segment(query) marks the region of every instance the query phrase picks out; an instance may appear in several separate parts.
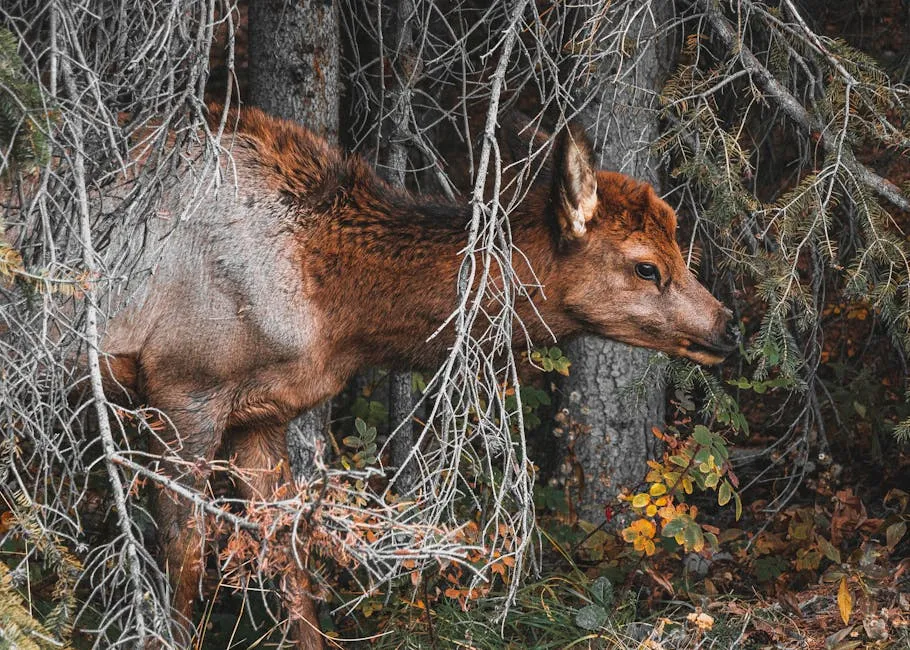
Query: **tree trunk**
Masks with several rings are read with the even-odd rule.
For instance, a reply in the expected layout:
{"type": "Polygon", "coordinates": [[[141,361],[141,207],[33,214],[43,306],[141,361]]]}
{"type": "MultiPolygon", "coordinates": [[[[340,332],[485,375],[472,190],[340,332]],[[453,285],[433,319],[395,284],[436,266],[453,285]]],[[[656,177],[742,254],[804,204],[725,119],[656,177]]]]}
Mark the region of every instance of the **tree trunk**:
{"type": "MultiPolygon", "coordinates": [[[[659,450],[651,428],[664,422],[664,394],[661,385],[649,386],[638,399],[626,389],[642,377],[652,352],[586,335],[567,345],[566,354],[572,361],[570,376],[562,383],[561,405],[573,426],[565,426],[564,452],[573,470],[575,504],[579,518],[598,524],[605,519],[605,506],[611,502],[622,486],[640,483],[647,471],[646,461],[659,450]]],[[[602,63],[594,70],[588,87],[579,90],[577,97],[586,99],[596,90],[596,96],[577,118],[588,129],[600,167],[618,171],[652,183],[660,193],[658,165],[649,155],[649,144],[656,140],[659,132],[657,93],[661,90],[672,61],[671,44],[666,33],[657,34],[672,15],[672,3],[668,0],[656,0],[653,4],[656,27],[645,11],[628,32],[638,36],[635,51],[623,61],[621,71],[628,74],[616,81],[616,69],[602,63]]]]}
{"type": "MultiPolygon", "coordinates": [[[[407,144],[409,137],[409,122],[411,107],[410,87],[401,87],[400,82],[406,80],[413,54],[412,24],[414,17],[414,7],[411,0],[393,0],[387,4],[391,12],[389,40],[393,49],[389,59],[393,57],[398,79],[390,93],[393,106],[391,113],[391,141],[388,150],[385,178],[394,185],[404,188],[408,161],[407,144]]],[[[392,465],[402,468],[414,445],[413,429],[409,421],[413,404],[411,371],[396,371],[389,374],[389,408],[390,428],[396,434],[391,442],[392,465]]],[[[406,491],[413,483],[412,472],[405,469],[398,478],[399,491],[406,491]]]]}
{"type": "Polygon", "coordinates": [[[251,101],[271,114],[298,121],[333,142],[337,143],[339,119],[339,31],[336,5],[332,0],[253,0],[249,7],[249,92],[251,101]]]}
{"type": "MultiPolygon", "coordinates": [[[[336,6],[332,0],[253,0],[249,6],[249,48],[250,66],[249,100],[269,113],[299,122],[333,143],[337,143],[339,119],[339,32],[336,6]]],[[[288,451],[293,474],[297,480],[311,475],[315,454],[329,424],[331,401],[326,402],[301,415],[290,425],[287,436],[288,451]]]]}

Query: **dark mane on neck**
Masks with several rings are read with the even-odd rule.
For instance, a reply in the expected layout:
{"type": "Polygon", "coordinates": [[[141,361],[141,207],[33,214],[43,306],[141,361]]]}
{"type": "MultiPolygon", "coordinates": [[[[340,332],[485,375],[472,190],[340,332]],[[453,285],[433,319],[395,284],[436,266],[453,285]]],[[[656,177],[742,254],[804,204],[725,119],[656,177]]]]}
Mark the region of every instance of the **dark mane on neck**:
{"type": "MultiPolygon", "coordinates": [[[[270,185],[316,214],[332,214],[342,202],[352,204],[355,208],[336,225],[352,230],[364,230],[372,241],[382,237],[381,228],[406,241],[422,237],[439,243],[464,241],[470,224],[472,210],[467,198],[454,202],[440,196],[415,196],[384,181],[360,154],[346,154],[297,122],[270,116],[255,107],[230,110],[227,121],[228,133],[240,136],[265,174],[270,185]]],[[[532,191],[512,214],[512,227],[518,229],[538,225],[547,207],[547,197],[536,197],[532,191]]],[[[220,108],[211,110],[214,121],[220,114],[220,108]]],[[[550,170],[545,167],[542,173],[545,178],[550,170]]]]}

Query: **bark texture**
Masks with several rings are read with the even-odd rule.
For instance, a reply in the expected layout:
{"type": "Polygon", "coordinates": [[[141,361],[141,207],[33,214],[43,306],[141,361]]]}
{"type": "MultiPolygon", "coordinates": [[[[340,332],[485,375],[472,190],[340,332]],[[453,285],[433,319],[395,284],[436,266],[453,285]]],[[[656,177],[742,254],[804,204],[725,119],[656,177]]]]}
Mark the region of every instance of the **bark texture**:
{"type": "MultiPolygon", "coordinates": [[[[250,74],[249,93],[251,102],[274,115],[299,122],[333,143],[337,143],[339,122],[339,30],[337,9],[333,0],[254,0],[249,7],[249,38],[250,74]]],[[[290,424],[287,434],[288,453],[293,475],[299,480],[311,476],[316,455],[322,446],[331,415],[331,400],[302,414],[290,424]]]]}
{"type": "Polygon", "coordinates": [[[302,481],[312,476],[317,455],[324,452],[325,448],[323,444],[331,419],[331,399],[324,403],[310,409],[301,414],[289,424],[287,435],[288,460],[295,480],[302,481]]]}
{"type": "MultiPolygon", "coordinates": [[[[662,386],[649,387],[643,396],[631,395],[627,388],[641,378],[653,352],[586,335],[567,345],[566,354],[572,361],[571,374],[562,384],[561,406],[571,422],[566,426],[564,454],[570,466],[578,517],[599,524],[605,519],[605,509],[623,485],[634,485],[642,480],[647,470],[646,461],[655,455],[659,447],[650,429],[664,422],[664,394],[662,386]]],[[[672,51],[668,35],[655,36],[672,14],[671,0],[652,1],[655,21],[645,11],[629,32],[638,35],[637,48],[622,64],[620,80],[616,82],[617,68],[602,64],[592,75],[591,84],[598,94],[576,118],[586,127],[601,168],[615,170],[652,183],[660,194],[658,165],[649,154],[649,144],[658,138],[659,129],[657,97],[670,70],[672,51]]],[[[579,90],[578,98],[590,97],[591,86],[579,90]]]]}
{"type": "MultiPolygon", "coordinates": [[[[407,145],[410,136],[408,126],[411,109],[410,87],[402,87],[409,64],[414,55],[412,28],[414,13],[413,3],[409,0],[391,0],[388,7],[391,12],[391,28],[389,36],[396,55],[395,66],[398,77],[390,93],[393,104],[391,115],[391,140],[387,155],[387,169],[383,172],[388,182],[404,188],[408,162],[407,145]]],[[[392,371],[389,376],[389,413],[391,430],[401,427],[391,442],[391,453],[393,466],[402,467],[414,445],[413,427],[404,421],[410,418],[413,401],[411,371],[392,371]]],[[[413,483],[411,471],[403,471],[399,479],[400,486],[405,490],[413,483]]]]}
{"type": "Polygon", "coordinates": [[[249,37],[250,73],[249,92],[253,103],[274,115],[298,121],[333,142],[337,142],[339,119],[339,34],[337,9],[333,0],[253,0],[249,6],[249,37]]]}

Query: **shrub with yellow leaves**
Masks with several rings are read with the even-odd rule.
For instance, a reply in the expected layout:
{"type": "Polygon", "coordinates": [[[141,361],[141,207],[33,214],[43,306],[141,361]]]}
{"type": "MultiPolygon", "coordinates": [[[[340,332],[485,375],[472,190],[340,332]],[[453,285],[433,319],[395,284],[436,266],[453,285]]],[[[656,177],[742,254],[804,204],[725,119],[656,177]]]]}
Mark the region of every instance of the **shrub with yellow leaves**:
{"type": "Polygon", "coordinates": [[[622,535],[625,540],[632,543],[635,550],[642,552],[649,556],[654,554],[655,548],[654,538],[657,531],[656,527],[650,519],[637,519],[628,527],[622,531],[622,535]]]}
{"type": "Polygon", "coordinates": [[[716,490],[718,504],[722,506],[733,500],[736,508],[736,519],[740,518],[742,511],[741,499],[735,491],[738,482],[729,462],[729,454],[723,437],[698,424],[689,439],[683,440],[676,436],[653,429],[653,434],[667,446],[661,461],[648,461],[649,471],[646,477],[648,490],[634,494],[622,494],[619,498],[627,502],[638,518],[622,531],[623,540],[632,544],[635,551],[651,556],[657,551],[655,539],[659,530],[662,537],[673,538],[677,544],[689,552],[701,552],[708,543],[713,548],[717,547],[717,528],[696,521],[698,511],[696,507],[685,502],[686,495],[692,495],[696,488],[700,491],[716,490]]]}

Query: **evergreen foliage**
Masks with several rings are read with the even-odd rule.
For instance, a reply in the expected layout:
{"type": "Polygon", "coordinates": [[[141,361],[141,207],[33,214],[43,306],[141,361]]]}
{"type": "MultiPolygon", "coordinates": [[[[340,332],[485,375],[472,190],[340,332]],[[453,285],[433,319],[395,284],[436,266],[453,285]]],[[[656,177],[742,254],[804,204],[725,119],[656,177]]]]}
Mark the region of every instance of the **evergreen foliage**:
{"type": "Polygon", "coordinates": [[[45,99],[40,90],[24,73],[24,65],[18,53],[18,39],[8,30],[0,27],[0,154],[4,162],[0,166],[4,173],[11,174],[15,169],[26,173],[48,162],[50,150],[46,129],[51,115],[46,106],[45,99]]]}
{"type": "MultiPolygon", "coordinates": [[[[832,294],[868,308],[887,329],[899,358],[910,356],[910,243],[899,216],[910,207],[907,196],[858,160],[864,150],[886,149],[903,156],[910,154],[910,88],[891,79],[874,58],[842,41],[814,33],[791,1],[774,8],[747,0],[739,4],[748,17],[744,24],[710,2],[694,2],[689,16],[706,20],[701,31],[692,31],[687,37],[678,68],[666,84],[662,99],[664,116],[669,126],[655,150],[671,159],[680,197],[696,220],[696,232],[712,255],[713,269],[724,286],[754,287],[764,304],[761,322],[749,328],[745,356],[757,381],[780,376],[803,390],[819,391],[817,374],[824,331],[822,309],[832,294]]],[[[898,435],[906,437],[910,421],[895,428],[898,435]]]]}

